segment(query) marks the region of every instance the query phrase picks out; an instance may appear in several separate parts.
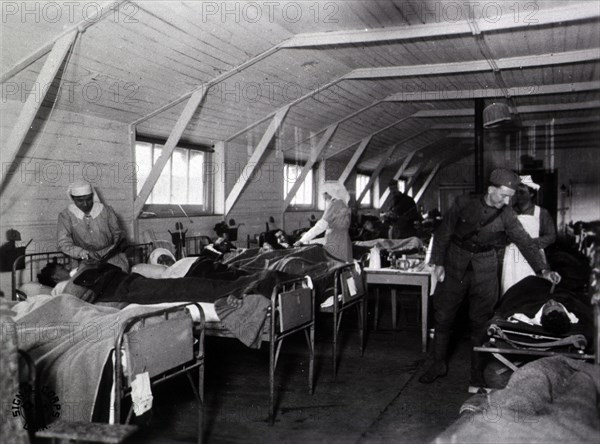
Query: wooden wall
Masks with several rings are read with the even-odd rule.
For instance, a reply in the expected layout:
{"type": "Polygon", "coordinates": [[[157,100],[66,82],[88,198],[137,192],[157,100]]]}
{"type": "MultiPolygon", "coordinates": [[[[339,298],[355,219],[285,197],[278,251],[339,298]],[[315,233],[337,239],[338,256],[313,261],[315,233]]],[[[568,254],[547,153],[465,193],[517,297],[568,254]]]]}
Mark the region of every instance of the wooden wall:
{"type": "MultiPolygon", "coordinates": [[[[127,125],[118,122],[50,108],[43,106],[38,114],[27,139],[14,163],[10,164],[9,159],[2,158],[2,180],[6,179],[0,202],[0,232],[2,245],[6,242],[6,230],[13,228],[21,233],[22,240],[17,246],[24,245],[31,240],[27,253],[56,251],[56,225],[58,214],[70,203],[66,193],[69,183],[84,178],[94,185],[103,201],[112,206],[120,217],[123,228],[132,236],[133,176],[133,168],[129,146],[127,125]]],[[[22,105],[20,102],[8,100],[1,103],[1,145],[5,143],[15,123],[22,105]]],[[[0,288],[6,294],[10,294],[10,273],[0,273],[0,288]]]]}

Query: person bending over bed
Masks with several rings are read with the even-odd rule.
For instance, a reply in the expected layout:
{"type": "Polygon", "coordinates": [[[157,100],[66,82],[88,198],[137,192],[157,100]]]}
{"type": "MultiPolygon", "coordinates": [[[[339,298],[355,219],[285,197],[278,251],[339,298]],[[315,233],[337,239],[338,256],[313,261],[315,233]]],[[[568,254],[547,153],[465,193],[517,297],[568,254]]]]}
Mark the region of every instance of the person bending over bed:
{"type": "Polygon", "coordinates": [[[122,250],[122,246],[125,239],[123,230],[120,228],[116,213],[110,206],[101,203],[92,185],[84,181],[76,181],[69,186],[67,193],[72,203],[59,214],[57,226],[57,239],[59,249],[72,258],[85,261],[106,261],[119,267],[125,271],[129,271],[129,265],[126,257],[122,250]]]}

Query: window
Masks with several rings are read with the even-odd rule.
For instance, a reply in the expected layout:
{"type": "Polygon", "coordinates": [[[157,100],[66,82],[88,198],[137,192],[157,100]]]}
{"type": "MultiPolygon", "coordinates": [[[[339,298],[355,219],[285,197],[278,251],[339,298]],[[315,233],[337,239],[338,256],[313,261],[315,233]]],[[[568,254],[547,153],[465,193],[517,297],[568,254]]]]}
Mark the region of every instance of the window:
{"type": "MultiPolygon", "coordinates": [[[[356,199],[358,199],[367,185],[370,179],[370,176],[363,174],[358,173],[356,177],[355,188],[356,195],[356,199]]],[[[372,189],[370,189],[365,195],[361,201],[360,206],[363,207],[371,207],[371,197],[372,189]]]]}
{"type": "MultiPolygon", "coordinates": [[[[181,211],[180,206],[187,206],[186,212],[199,213],[208,212],[211,206],[210,189],[210,183],[205,178],[205,163],[210,161],[210,153],[198,149],[190,148],[188,143],[186,147],[179,146],[175,148],[145,204],[153,206],[152,211],[156,210],[156,205],[162,205],[167,211],[169,206],[173,206],[180,211],[175,215],[179,216],[181,211]]],[[[139,194],[155,163],[162,153],[163,141],[150,141],[146,138],[136,141],[135,156],[137,167],[137,193],[139,194]]]]}
{"type": "MultiPolygon", "coordinates": [[[[309,207],[314,205],[313,169],[310,169],[306,177],[293,198],[290,203],[291,206],[309,207]]],[[[284,163],[284,200],[300,176],[303,166],[289,163],[284,163]]]]}
{"type": "Polygon", "coordinates": [[[399,179],[398,182],[398,187],[400,192],[405,193],[406,193],[407,189],[406,191],[407,180],[405,179],[399,179]]]}

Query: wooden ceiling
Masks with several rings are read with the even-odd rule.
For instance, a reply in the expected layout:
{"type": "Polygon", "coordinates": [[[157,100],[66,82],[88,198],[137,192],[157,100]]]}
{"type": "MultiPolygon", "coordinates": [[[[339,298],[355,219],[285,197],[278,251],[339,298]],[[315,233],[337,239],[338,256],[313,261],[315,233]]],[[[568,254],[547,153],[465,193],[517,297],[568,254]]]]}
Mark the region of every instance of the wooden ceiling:
{"type": "MultiPolygon", "coordinates": [[[[506,100],[518,114],[523,127],[542,126],[554,118],[561,147],[595,144],[598,136],[600,34],[598,1],[518,1],[478,2],[469,20],[467,2],[446,1],[354,0],[346,1],[314,0],[307,2],[256,2],[142,1],[122,2],[118,11],[112,11],[80,33],[49,99],[57,108],[127,123],[139,122],[136,130],[149,135],[168,136],[192,90],[213,83],[182,137],[211,144],[222,139],[253,147],[260,139],[269,119],[283,107],[292,104],[276,139],[276,146],[289,158],[304,160],[330,125],[340,123],[321,156],[346,162],[364,137],[373,136],[357,168],[372,172],[387,155],[390,146],[398,144],[388,163],[399,163],[409,152],[426,147],[439,150],[449,145],[460,147],[472,130],[474,97],[506,100]]],[[[0,60],[4,72],[58,37],[63,32],[99,7],[108,10],[112,2],[78,2],[71,12],[39,9],[37,22],[19,11],[4,11],[0,60]]],[[[41,57],[7,80],[26,92],[32,89],[45,59],[41,57]]],[[[3,88],[3,100],[16,99],[3,88]]]]}

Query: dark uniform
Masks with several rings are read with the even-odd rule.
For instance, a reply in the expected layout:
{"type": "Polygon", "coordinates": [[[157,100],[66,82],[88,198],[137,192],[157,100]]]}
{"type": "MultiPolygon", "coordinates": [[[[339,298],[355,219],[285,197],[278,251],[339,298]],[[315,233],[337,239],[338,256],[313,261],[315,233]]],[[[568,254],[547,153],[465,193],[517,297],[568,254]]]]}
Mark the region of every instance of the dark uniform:
{"type": "MultiPolygon", "coordinates": [[[[438,287],[433,302],[435,313],[435,334],[433,344],[433,362],[418,381],[425,383],[430,383],[447,372],[446,358],[452,327],[458,310],[465,297],[469,296],[469,315],[471,322],[471,336],[473,345],[480,345],[484,338],[486,323],[491,317],[498,298],[499,289],[498,276],[498,260],[496,248],[506,244],[506,237],[516,245],[534,270],[538,272],[548,268],[539,252],[537,245],[526,232],[519,221],[515,212],[508,204],[511,195],[507,190],[515,190],[521,180],[513,171],[499,169],[493,171],[489,179],[493,187],[486,196],[474,197],[459,197],[444,218],[434,235],[431,264],[444,267],[445,277],[438,287]]],[[[471,382],[478,385],[481,381],[481,374],[477,356],[474,352],[471,357],[471,382]]]]}
{"type": "Polygon", "coordinates": [[[445,267],[445,280],[441,283],[434,301],[436,328],[436,334],[450,333],[458,309],[467,294],[470,305],[469,314],[472,325],[472,338],[475,345],[481,342],[486,323],[490,318],[498,298],[498,262],[495,248],[503,244],[506,237],[517,245],[525,258],[536,272],[548,268],[539,252],[539,248],[523,228],[511,206],[505,206],[499,210],[486,204],[483,196],[477,197],[459,197],[435,233],[431,263],[445,267]],[[498,215],[492,221],[485,225],[494,215],[498,215]]]}
{"type": "Polygon", "coordinates": [[[415,201],[409,196],[397,190],[391,191],[391,204],[388,211],[388,215],[387,219],[390,224],[390,228],[388,236],[392,239],[408,238],[416,235],[415,222],[421,219],[417,209],[415,201]]]}

